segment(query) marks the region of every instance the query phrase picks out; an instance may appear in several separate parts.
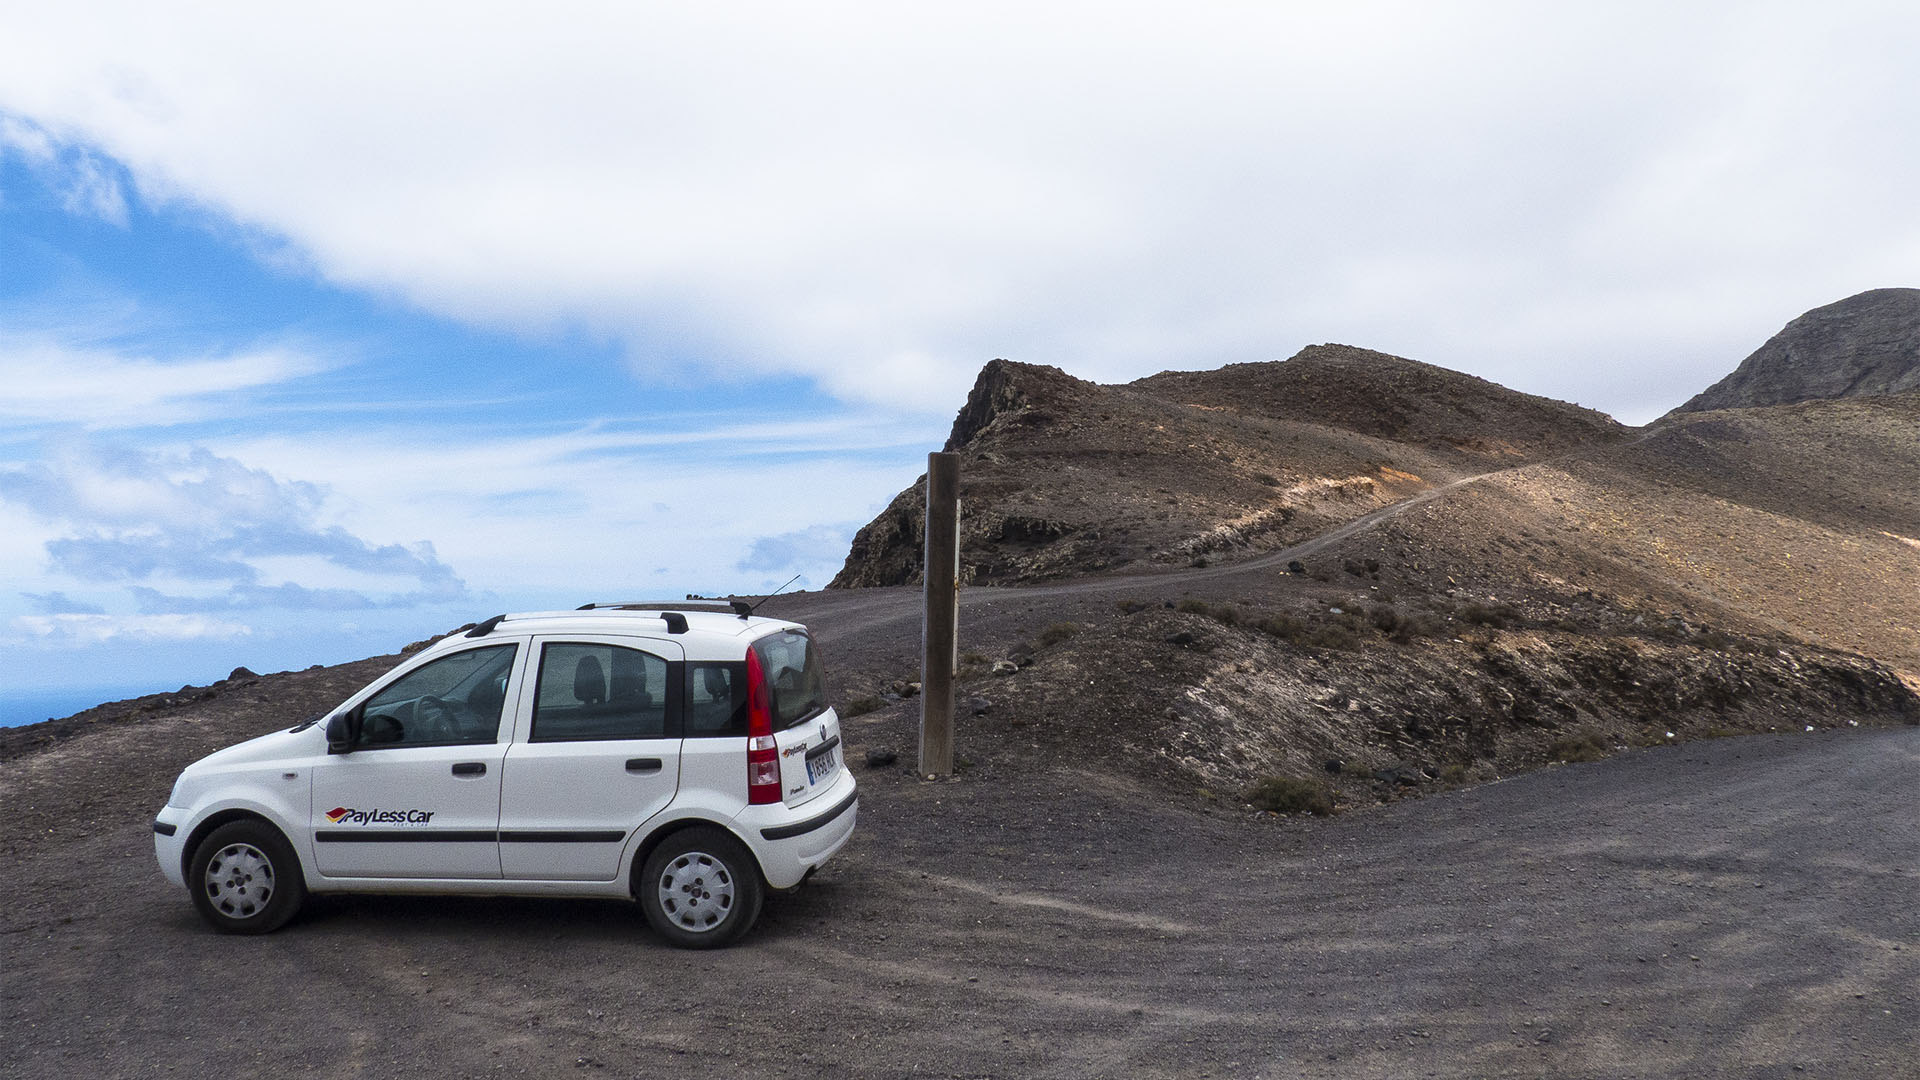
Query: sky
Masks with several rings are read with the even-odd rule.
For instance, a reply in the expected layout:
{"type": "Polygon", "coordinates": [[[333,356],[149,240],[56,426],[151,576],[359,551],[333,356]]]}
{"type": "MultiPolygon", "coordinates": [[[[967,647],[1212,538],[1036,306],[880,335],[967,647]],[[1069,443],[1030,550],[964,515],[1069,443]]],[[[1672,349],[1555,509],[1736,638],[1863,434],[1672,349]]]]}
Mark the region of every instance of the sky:
{"type": "Polygon", "coordinates": [[[1920,9],[1897,3],[1106,3],[332,4],[298,10],[191,3],[4,4],[0,22],[0,701],[209,683],[239,664],[266,671],[362,658],[490,614],[609,600],[824,586],[854,531],[922,470],[983,362],[1002,355],[1104,382],[1286,356],[1334,340],[1439,364],[1644,424],[1713,382],[1796,314],[1869,288],[1918,285],[1920,146],[1920,9]]]}

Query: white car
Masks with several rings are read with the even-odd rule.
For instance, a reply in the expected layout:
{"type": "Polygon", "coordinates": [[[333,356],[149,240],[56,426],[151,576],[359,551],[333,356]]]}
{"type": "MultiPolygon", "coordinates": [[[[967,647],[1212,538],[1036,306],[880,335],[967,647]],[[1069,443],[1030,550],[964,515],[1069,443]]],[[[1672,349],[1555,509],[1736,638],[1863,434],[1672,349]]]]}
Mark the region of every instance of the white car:
{"type": "Polygon", "coordinates": [[[496,617],[423,650],[326,716],[216,752],[184,769],[154,824],[156,857],[169,882],[187,888],[200,914],[221,932],[266,933],[291,919],[308,892],[383,892],[635,897],[656,930],[676,946],[711,947],[734,941],[755,922],[767,889],[793,888],[848,841],[857,815],[856,783],[843,761],[837,716],[827,703],[818,656],[804,627],[735,611],[625,604],[496,617]]]}

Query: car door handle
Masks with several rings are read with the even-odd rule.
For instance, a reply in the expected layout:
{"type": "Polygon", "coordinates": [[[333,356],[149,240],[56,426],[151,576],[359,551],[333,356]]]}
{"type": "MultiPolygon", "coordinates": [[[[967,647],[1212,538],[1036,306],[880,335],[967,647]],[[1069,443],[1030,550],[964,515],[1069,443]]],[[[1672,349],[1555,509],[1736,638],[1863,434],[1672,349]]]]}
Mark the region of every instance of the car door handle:
{"type": "Polygon", "coordinates": [[[648,774],[660,772],[664,764],[660,758],[635,758],[627,760],[625,767],[629,773],[642,774],[648,774]]]}
{"type": "Polygon", "coordinates": [[[486,764],[482,762],[466,762],[452,764],[451,773],[456,776],[483,776],[486,772],[486,764]]]}

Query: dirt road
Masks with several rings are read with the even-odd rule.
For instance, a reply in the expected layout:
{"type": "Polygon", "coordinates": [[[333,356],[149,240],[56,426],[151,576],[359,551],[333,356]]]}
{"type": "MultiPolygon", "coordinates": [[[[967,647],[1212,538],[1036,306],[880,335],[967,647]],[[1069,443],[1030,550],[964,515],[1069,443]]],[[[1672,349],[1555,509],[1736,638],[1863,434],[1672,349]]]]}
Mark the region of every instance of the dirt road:
{"type": "MultiPolygon", "coordinates": [[[[664,948],[626,904],[548,901],[364,898],[321,900],[284,932],[260,940],[214,937],[157,874],[147,843],[150,793],[130,790],[94,803],[95,825],[13,845],[0,884],[0,1076],[701,1076],[1662,1077],[1916,1076],[1920,1002],[1920,728],[1717,740],[1637,753],[1327,820],[1178,812],[1106,778],[1047,772],[922,784],[896,771],[866,772],[856,841],[803,892],[777,899],[742,946],[712,955],[664,948]]],[[[8,776],[11,799],[58,798],[58,760],[8,776]]]]}

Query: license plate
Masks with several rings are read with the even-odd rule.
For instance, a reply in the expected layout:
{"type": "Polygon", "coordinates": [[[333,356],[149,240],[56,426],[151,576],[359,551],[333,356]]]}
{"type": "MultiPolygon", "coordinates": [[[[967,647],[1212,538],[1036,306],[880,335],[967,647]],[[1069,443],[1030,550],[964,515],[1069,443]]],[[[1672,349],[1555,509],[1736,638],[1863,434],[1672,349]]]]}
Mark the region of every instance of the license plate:
{"type": "Polygon", "coordinates": [[[838,766],[837,746],[807,761],[807,767],[810,784],[816,784],[823,778],[831,774],[838,766]]]}

